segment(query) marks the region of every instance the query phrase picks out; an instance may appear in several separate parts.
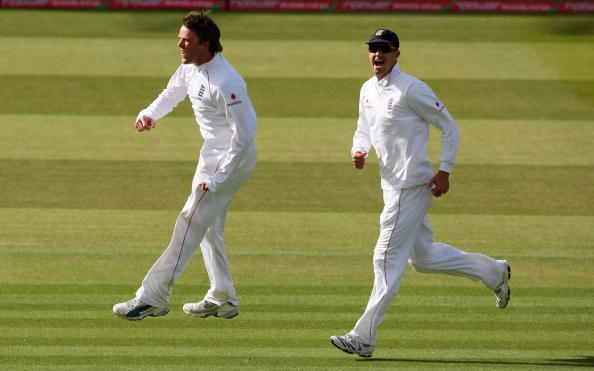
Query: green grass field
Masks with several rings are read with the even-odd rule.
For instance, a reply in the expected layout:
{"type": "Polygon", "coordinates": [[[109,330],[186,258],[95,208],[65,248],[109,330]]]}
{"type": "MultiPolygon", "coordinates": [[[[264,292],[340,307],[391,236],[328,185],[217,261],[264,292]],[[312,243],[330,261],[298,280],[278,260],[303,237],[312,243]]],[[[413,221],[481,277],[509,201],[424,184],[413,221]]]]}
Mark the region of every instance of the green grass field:
{"type": "MultiPolygon", "coordinates": [[[[438,16],[387,14],[335,15],[214,13],[222,32],[223,53],[245,78],[259,117],[259,164],[253,176],[235,199],[226,229],[227,248],[240,299],[240,316],[232,320],[190,318],[182,314],[181,304],[201,298],[209,284],[199,253],[175,287],[169,316],[132,323],[116,318],[111,311],[113,303],[128,300],[169,240],[174,221],[187,196],[201,141],[187,101],[149,133],[137,134],[132,127],[136,114],[156,97],[178,65],[177,31],[183,12],[97,12],[1,10],[0,25],[0,370],[153,369],[366,369],[519,369],[568,370],[594,367],[594,16],[438,16]],[[364,43],[379,26],[395,29],[401,37],[401,68],[429,83],[458,121],[462,143],[448,196],[435,201],[430,215],[437,239],[467,250],[508,259],[513,267],[511,306],[497,311],[492,293],[481,285],[459,278],[406,272],[401,291],[380,329],[375,357],[365,360],[339,352],[328,344],[327,337],[349,331],[366,305],[373,279],[371,260],[382,202],[375,161],[364,172],[351,169],[349,153],[356,120],[359,87],[371,75],[364,43]]],[[[432,159],[439,157],[438,131],[432,131],[432,159]]]]}

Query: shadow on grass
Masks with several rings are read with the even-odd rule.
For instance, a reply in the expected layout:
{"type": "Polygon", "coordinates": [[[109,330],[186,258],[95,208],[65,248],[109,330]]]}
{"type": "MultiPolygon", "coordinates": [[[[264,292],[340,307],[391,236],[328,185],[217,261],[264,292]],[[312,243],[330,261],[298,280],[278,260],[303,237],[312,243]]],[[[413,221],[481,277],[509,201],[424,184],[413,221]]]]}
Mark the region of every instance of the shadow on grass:
{"type": "Polygon", "coordinates": [[[548,360],[541,362],[522,362],[502,361],[458,360],[441,360],[419,359],[389,358],[380,358],[358,359],[357,362],[372,362],[376,361],[385,362],[405,362],[447,364],[459,364],[496,365],[526,365],[543,366],[566,367],[594,367],[594,356],[576,356],[578,357],[567,359],[558,359],[548,360]]]}

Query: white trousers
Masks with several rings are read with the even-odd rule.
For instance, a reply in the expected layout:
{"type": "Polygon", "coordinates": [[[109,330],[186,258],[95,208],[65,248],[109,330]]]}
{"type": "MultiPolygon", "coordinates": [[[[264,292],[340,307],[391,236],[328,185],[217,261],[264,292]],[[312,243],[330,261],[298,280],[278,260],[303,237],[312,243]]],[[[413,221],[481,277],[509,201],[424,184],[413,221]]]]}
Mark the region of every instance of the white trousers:
{"type": "Polygon", "coordinates": [[[382,321],[389,306],[399,290],[402,277],[408,261],[416,271],[426,273],[437,273],[455,275],[483,282],[487,287],[494,289],[501,284],[504,266],[486,255],[465,252],[443,243],[433,241],[433,234],[427,214],[432,202],[433,196],[425,184],[424,185],[399,190],[384,191],[384,208],[380,217],[380,234],[374,252],[373,262],[375,279],[369,302],[364,312],[349,335],[365,344],[375,345],[377,329],[382,321]]]}
{"type": "Polygon", "coordinates": [[[146,274],[141,286],[136,293],[136,297],[143,302],[150,305],[162,307],[167,306],[176,280],[180,277],[196,250],[199,243],[201,248],[205,266],[210,280],[210,288],[203,299],[220,305],[229,302],[237,306],[237,298],[224,245],[223,235],[226,216],[230,204],[233,197],[251,174],[255,167],[256,159],[256,152],[254,147],[236,170],[217,192],[203,191],[198,186],[206,177],[212,175],[217,169],[220,163],[224,158],[224,154],[207,156],[201,155],[192,184],[192,191],[176,221],[171,241],[166,249],[146,274]]]}

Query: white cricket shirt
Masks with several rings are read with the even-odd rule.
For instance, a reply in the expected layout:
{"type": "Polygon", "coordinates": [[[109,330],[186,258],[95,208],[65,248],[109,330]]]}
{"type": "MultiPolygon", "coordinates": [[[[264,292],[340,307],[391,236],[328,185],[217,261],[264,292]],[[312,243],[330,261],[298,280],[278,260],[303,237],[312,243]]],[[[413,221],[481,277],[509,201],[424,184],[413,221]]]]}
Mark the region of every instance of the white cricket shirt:
{"type": "Polygon", "coordinates": [[[429,133],[429,124],[436,126],[441,132],[442,152],[439,169],[450,173],[454,164],[459,144],[458,130],[455,122],[443,104],[426,84],[416,78],[401,71],[397,63],[390,73],[380,80],[374,76],[363,84],[360,93],[358,125],[353,140],[352,154],[360,150],[369,152],[372,145],[378,157],[382,190],[392,190],[405,188],[427,183],[434,174],[427,152],[429,133]]]}
{"type": "Polygon", "coordinates": [[[221,161],[215,174],[206,178],[205,182],[210,191],[216,192],[229,176],[240,167],[250,151],[255,151],[256,119],[255,111],[247,94],[247,88],[245,82],[235,69],[230,65],[226,59],[217,53],[210,61],[199,66],[192,64],[181,64],[171,78],[167,86],[154,102],[148,107],[140,112],[138,117],[145,116],[158,120],[168,114],[180,102],[188,95],[204,142],[200,154],[205,161],[209,161],[223,153],[225,157],[221,161]]]}

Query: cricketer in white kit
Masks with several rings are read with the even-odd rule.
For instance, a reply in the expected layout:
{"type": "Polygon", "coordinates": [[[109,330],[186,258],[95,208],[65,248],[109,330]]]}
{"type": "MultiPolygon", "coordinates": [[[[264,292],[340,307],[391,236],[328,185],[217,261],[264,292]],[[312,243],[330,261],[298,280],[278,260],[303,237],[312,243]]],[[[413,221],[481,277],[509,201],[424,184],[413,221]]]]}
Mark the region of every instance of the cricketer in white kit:
{"type": "Polygon", "coordinates": [[[170,80],[166,88],[151,105],[139,113],[135,126],[138,131],[150,130],[155,127],[155,122],[167,114],[188,95],[204,142],[192,184],[191,193],[176,222],[170,244],[148,272],[134,298],[127,302],[116,304],[113,309],[116,315],[129,320],[139,320],[149,316],[157,317],[167,314],[169,299],[176,281],[181,275],[199,244],[211,285],[203,300],[197,303],[188,303],[183,306],[184,313],[197,317],[214,317],[232,318],[238,314],[236,294],[223,241],[223,233],[227,212],[233,197],[251,174],[256,164],[256,149],[254,141],[256,133],[256,114],[248,96],[245,82],[221,54],[220,31],[207,12],[192,12],[185,17],[179,33],[179,41],[182,63],[170,80]]]}
{"type": "Polygon", "coordinates": [[[362,169],[371,146],[377,153],[384,201],[384,208],[380,217],[380,234],[374,250],[373,262],[375,279],[370,298],[363,314],[349,333],[344,336],[332,336],[328,341],[342,351],[364,357],[370,357],[375,349],[377,330],[387,310],[398,291],[407,261],[417,272],[457,275],[481,282],[495,292],[497,308],[506,308],[510,295],[508,282],[511,271],[507,261],[494,259],[482,254],[464,252],[444,243],[435,242],[427,214],[434,196],[439,197],[449,190],[449,176],[454,164],[459,144],[458,130],[455,122],[443,104],[425,83],[401,71],[397,62],[400,53],[398,36],[390,30],[380,29],[375,32],[367,43],[370,61],[374,76],[363,84],[360,94],[358,123],[353,142],[352,152],[354,167],[362,169]],[[441,131],[442,153],[438,172],[434,175],[431,163],[427,155],[430,123],[441,131]]]}

